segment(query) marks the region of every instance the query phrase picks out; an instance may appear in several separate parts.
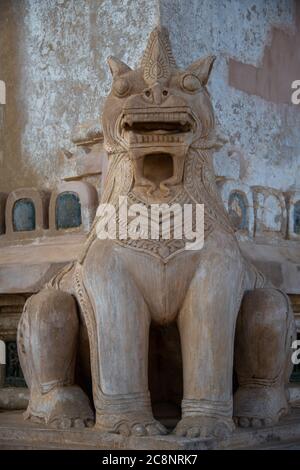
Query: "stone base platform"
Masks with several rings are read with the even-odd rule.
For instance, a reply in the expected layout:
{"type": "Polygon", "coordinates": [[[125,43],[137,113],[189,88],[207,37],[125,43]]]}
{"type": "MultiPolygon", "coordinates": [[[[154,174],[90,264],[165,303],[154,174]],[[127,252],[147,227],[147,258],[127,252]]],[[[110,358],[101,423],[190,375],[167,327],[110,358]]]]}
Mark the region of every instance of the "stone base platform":
{"type": "Polygon", "coordinates": [[[291,414],[283,419],[277,425],[255,430],[247,429],[237,429],[231,437],[222,441],[195,439],[178,438],[172,435],[158,437],[130,438],[117,435],[100,433],[92,428],[83,430],[59,430],[53,429],[23,420],[21,411],[6,411],[0,412],[0,450],[9,449],[13,450],[30,449],[34,450],[41,449],[74,449],[95,450],[99,449],[106,450],[124,450],[128,449],[141,450],[190,450],[225,449],[300,449],[300,408],[294,408],[291,414]]]}

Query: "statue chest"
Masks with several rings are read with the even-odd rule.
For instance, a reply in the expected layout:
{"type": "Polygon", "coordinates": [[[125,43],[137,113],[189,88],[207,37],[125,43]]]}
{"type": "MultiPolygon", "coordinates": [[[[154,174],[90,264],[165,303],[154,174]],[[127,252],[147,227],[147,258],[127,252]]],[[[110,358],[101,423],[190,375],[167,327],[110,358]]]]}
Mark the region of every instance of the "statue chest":
{"type": "Polygon", "coordinates": [[[213,230],[214,227],[211,218],[205,215],[205,205],[195,203],[183,187],[174,198],[167,203],[162,202],[158,203],[146,204],[142,201],[131,191],[124,201],[125,207],[119,205],[116,211],[116,234],[115,241],[119,245],[152,255],[164,263],[166,263],[177,254],[184,251],[198,251],[202,249],[204,242],[213,230]]]}

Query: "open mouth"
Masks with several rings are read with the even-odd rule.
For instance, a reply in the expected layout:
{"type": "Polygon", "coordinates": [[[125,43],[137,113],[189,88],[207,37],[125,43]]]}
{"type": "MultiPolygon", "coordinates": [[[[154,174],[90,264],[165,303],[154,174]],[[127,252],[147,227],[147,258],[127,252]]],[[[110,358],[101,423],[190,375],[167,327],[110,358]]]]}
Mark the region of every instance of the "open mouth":
{"type": "Polygon", "coordinates": [[[186,112],[163,112],[126,112],[123,116],[121,122],[121,136],[130,144],[172,144],[184,143],[187,135],[193,131],[194,127],[194,119],[186,112]]]}
{"type": "Polygon", "coordinates": [[[186,150],[192,141],[197,130],[196,121],[188,108],[181,108],[162,108],[140,109],[125,109],[123,114],[119,122],[119,129],[120,135],[128,147],[130,157],[134,164],[135,186],[143,192],[145,187],[148,195],[154,195],[154,197],[163,193],[166,198],[171,194],[170,188],[181,184],[182,180],[186,150]]]}

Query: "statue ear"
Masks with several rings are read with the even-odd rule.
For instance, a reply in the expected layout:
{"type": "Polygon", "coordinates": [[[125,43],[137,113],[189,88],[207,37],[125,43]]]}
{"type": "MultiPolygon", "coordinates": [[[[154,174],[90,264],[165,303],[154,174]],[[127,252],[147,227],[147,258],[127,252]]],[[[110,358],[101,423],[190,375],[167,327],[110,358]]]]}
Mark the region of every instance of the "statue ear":
{"type": "Polygon", "coordinates": [[[188,67],[187,71],[192,73],[197,76],[203,86],[207,84],[213,65],[214,62],[216,58],[215,56],[208,56],[206,57],[198,60],[192,64],[188,67]]]}
{"type": "Polygon", "coordinates": [[[120,60],[112,56],[109,56],[107,60],[112,76],[115,77],[123,74],[127,72],[132,70],[132,69],[120,60]]]}

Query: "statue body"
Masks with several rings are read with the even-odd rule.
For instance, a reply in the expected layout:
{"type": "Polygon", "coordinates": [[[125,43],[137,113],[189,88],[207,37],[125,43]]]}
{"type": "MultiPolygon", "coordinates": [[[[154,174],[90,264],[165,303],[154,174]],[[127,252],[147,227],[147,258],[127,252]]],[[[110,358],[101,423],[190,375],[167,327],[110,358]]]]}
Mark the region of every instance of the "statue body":
{"type": "Polygon", "coordinates": [[[284,294],[267,283],[263,276],[243,257],[216,187],[212,163],[212,152],[219,144],[214,127],[214,114],[206,86],[214,59],[209,57],[199,60],[183,71],[176,67],[166,32],[163,28],[156,28],[151,35],[140,68],[133,70],[117,59],[109,58],[113,81],[112,90],[106,101],[103,113],[103,129],[110,165],[102,201],[114,206],[118,216],[120,196],[127,199],[130,208],[139,202],[148,207],[152,204],[204,204],[205,238],[203,249],[186,250],[185,240],[121,238],[102,240],[97,235],[97,227],[102,215],[97,216],[83,251],[76,262],[69,265],[26,303],[18,331],[19,353],[25,377],[30,388],[30,401],[26,416],[61,427],[92,425],[94,416],[87,397],[74,376],[75,364],[79,356],[83,356],[86,369],[91,369],[93,402],[96,412],[96,426],[99,430],[130,435],[153,435],[166,433],[165,428],[153,418],[148,387],[149,328],[152,321],[163,326],[177,321],[180,336],[183,364],[183,385],[182,418],[175,431],[178,435],[191,437],[224,436],[231,432],[235,425],[255,427],[277,422],[288,410],[286,387],[291,369],[290,348],[294,333],[294,320],[288,299],[284,294]],[[232,381],[234,366],[237,374],[238,388],[233,398],[232,381]]]}

